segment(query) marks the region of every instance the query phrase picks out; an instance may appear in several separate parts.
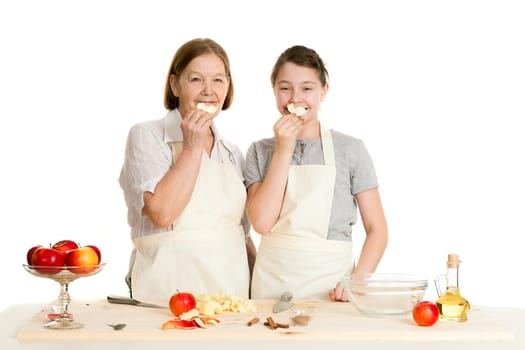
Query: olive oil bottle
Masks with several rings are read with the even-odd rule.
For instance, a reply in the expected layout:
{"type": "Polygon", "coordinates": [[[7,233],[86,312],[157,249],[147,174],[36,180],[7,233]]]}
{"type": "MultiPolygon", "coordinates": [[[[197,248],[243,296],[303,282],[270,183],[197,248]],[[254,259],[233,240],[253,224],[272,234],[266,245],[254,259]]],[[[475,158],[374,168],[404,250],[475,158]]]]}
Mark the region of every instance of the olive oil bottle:
{"type": "Polygon", "coordinates": [[[461,296],[459,288],[459,267],[460,261],[457,254],[449,254],[447,264],[447,274],[437,276],[435,280],[436,289],[439,297],[436,303],[438,307],[440,320],[452,322],[462,322],[467,321],[467,315],[470,310],[470,305],[468,301],[461,296]],[[443,294],[441,290],[441,281],[446,279],[446,289],[443,294]]]}

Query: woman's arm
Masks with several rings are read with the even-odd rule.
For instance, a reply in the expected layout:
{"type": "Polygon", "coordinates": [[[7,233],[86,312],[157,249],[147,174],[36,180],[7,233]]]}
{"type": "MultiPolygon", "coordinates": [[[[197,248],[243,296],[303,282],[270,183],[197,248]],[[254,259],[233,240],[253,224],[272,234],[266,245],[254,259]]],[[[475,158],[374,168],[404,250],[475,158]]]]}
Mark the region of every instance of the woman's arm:
{"type": "Polygon", "coordinates": [[[157,184],[154,193],[148,192],[143,192],[144,200],[143,215],[147,216],[157,227],[167,227],[172,224],[186,206],[193,192],[196,180],[200,167],[200,163],[202,155],[202,151],[185,150],[183,149],[173,166],[157,184]]]}
{"type": "Polygon", "coordinates": [[[167,227],[172,224],[186,206],[193,192],[199,170],[203,151],[209,152],[213,144],[213,136],[210,128],[214,117],[210,114],[198,110],[194,110],[181,120],[181,127],[183,134],[183,145],[182,150],[175,163],[161,180],[157,184],[153,193],[149,192],[144,192],[144,200],[143,215],[146,215],[157,227],[167,227]]]}

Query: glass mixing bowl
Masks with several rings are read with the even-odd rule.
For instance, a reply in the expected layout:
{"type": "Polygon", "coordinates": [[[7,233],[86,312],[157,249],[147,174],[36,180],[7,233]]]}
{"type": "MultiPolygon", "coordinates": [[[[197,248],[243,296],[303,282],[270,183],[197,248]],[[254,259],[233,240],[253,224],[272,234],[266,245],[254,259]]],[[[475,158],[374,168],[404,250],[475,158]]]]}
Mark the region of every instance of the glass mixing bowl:
{"type": "Polygon", "coordinates": [[[428,279],[422,276],[406,274],[353,274],[344,277],[344,288],[348,298],[359,312],[366,315],[399,315],[406,314],[412,311],[414,305],[421,301],[425,294],[428,286],[428,279]]]}

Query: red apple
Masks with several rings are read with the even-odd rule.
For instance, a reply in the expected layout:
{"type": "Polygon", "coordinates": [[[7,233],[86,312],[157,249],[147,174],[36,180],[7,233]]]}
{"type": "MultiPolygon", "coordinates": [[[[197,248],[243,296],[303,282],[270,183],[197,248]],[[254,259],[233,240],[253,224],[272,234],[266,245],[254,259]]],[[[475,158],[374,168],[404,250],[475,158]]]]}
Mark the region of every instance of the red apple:
{"type": "Polygon", "coordinates": [[[38,266],[34,269],[43,274],[56,274],[62,270],[57,267],[64,267],[64,254],[54,248],[41,247],[36,249],[33,253],[31,257],[31,265],[38,266]]]}
{"type": "Polygon", "coordinates": [[[33,254],[35,250],[43,246],[40,245],[38,245],[31,247],[28,251],[26,257],[28,265],[32,265],[32,259],[31,259],[33,254]]]}
{"type": "Polygon", "coordinates": [[[65,254],[69,251],[75,249],[79,248],[79,245],[75,242],[71,240],[61,240],[52,245],[51,248],[58,250],[65,254]]]}
{"type": "Polygon", "coordinates": [[[196,306],[196,300],[193,294],[188,292],[177,292],[170,297],[169,303],[169,307],[171,311],[175,316],[179,316],[184,313],[195,308],[196,306]]]}
{"type": "Polygon", "coordinates": [[[412,313],[413,319],[417,325],[422,326],[432,326],[438,321],[439,317],[439,311],[437,306],[435,303],[428,301],[421,301],[414,306],[412,313]]]}
{"type": "Polygon", "coordinates": [[[87,245],[84,247],[88,247],[94,250],[96,253],[98,257],[98,264],[100,264],[101,260],[101,254],[100,250],[97,246],[93,245],[87,245]]]}
{"type": "Polygon", "coordinates": [[[98,264],[98,256],[95,250],[89,247],[81,247],[69,251],[65,257],[65,265],[68,266],[70,271],[74,273],[81,274],[85,274],[91,272],[95,270],[98,264]]]}

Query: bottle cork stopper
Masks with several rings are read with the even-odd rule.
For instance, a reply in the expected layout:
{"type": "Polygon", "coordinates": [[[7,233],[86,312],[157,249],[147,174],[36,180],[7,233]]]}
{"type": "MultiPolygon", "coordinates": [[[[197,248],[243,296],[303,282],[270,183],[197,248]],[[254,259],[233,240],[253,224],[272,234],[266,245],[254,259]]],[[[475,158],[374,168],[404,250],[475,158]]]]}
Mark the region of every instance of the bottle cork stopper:
{"type": "Polygon", "coordinates": [[[448,267],[458,267],[460,262],[459,257],[457,254],[449,254],[448,257],[448,267]]]}

